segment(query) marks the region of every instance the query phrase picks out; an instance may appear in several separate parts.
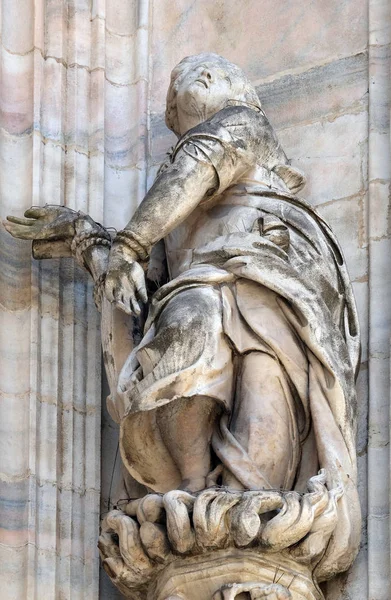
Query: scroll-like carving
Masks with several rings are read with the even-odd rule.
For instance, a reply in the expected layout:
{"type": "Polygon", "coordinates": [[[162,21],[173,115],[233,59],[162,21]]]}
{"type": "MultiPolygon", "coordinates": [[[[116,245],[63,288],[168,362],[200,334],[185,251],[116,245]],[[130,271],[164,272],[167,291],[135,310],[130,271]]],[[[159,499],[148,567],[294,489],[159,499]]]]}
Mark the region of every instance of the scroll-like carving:
{"type": "MultiPolygon", "coordinates": [[[[297,594],[305,584],[315,595],[303,596],[318,598],[315,586],[310,580],[313,569],[326,549],[337,523],[338,502],[342,495],[342,489],[328,491],[325,485],[325,474],[321,473],[308,481],[308,493],[273,491],[234,491],[211,488],[194,495],[181,491],[169,492],[163,496],[152,494],[131,502],[121,510],[112,511],[104,518],[99,545],[103,564],[115,582],[121,580],[125,562],[129,597],[143,585],[160,595],[164,593],[164,578],[160,575],[169,564],[174,569],[192,568],[202,562],[211,579],[208,593],[212,594],[216,585],[214,581],[216,552],[223,556],[241,556],[244,561],[250,551],[274,568],[269,573],[270,583],[225,584],[213,599],[235,598],[238,593],[249,592],[255,598],[275,598],[300,598],[297,594]],[[113,556],[124,560],[114,563],[113,556]],[[280,583],[282,578],[288,587],[284,588],[280,583]]],[[[197,598],[180,582],[178,587],[192,598],[197,598]]],[[[218,574],[218,579],[222,577],[224,582],[224,574],[218,574]]],[[[263,570],[259,564],[258,574],[263,570]]]]}
{"type": "Polygon", "coordinates": [[[102,314],[102,344],[110,387],[109,412],[120,425],[121,457],[130,476],[145,486],[145,494],[104,517],[99,545],[105,570],[127,598],[156,600],[225,600],[239,598],[278,600],[319,600],[323,597],[317,583],[349,567],[357,552],[360,534],[360,514],[356,485],[355,425],[355,377],[359,360],[359,333],[355,304],[341,250],[331,230],[310,205],[296,195],[304,184],[304,175],[291,167],[263,111],[256,93],[240,69],[217,55],[203,54],[184,59],[173,71],[167,98],[166,124],[179,136],[177,145],[128,225],[114,237],[89,217],[62,207],[31,208],[22,219],[10,216],[4,225],[13,236],[33,240],[34,257],[73,256],[95,279],[95,301],[102,314]],[[140,343],[133,348],[128,334],[134,314],[145,332],[140,343]],[[156,250],[161,239],[165,246],[164,256],[156,250]],[[158,265],[158,258],[166,260],[168,271],[158,265]]]}

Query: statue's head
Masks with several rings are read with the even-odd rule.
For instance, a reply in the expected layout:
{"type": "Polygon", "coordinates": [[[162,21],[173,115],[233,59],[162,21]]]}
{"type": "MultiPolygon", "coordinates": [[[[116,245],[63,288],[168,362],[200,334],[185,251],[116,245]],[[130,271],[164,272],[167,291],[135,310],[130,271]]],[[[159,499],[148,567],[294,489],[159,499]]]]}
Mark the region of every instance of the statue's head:
{"type": "Polygon", "coordinates": [[[178,137],[191,127],[209,118],[214,114],[231,103],[245,104],[260,110],[261,104],[254,88],[246,77],[241,69],[226,59],[214,53],[200,53],[183,59],[172,71],[170,84],[167,96],[166,115],[166,124],[178,137]]]}

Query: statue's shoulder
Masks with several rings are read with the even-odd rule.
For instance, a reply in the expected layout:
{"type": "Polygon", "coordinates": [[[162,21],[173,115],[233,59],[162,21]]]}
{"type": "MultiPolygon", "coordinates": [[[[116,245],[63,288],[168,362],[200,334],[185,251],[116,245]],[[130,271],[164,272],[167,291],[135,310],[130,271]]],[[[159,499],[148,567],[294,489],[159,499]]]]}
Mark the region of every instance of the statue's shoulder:
{"type": "Polygon", "coordinates": [[[270,123],[265,115],[261,110],[249,107],[250,106],[239,104],[241,105],[231,105],[227,106],[216,113],[210,118],[202,123],[192,130],[193,131],[199,128],[200,130],[209,128],[214,129],[225,129],[233,131],[236,130],[237,132],[246,130],[248,128],[270,127],[270,123]]]}
{"type": "Polygon", "coordinates": [[[265,115],[261,112],[244,105],[239,105],[235,106],[228,106],[217,112],[211,117],[188,131],[179,139],[174,151],[173,156],[186,143],[198,139],[213,140],[229,144],[240,142],[241,139],[244,143],[249,140],[260,140],[263,129],[271,127],[265,115]]]}

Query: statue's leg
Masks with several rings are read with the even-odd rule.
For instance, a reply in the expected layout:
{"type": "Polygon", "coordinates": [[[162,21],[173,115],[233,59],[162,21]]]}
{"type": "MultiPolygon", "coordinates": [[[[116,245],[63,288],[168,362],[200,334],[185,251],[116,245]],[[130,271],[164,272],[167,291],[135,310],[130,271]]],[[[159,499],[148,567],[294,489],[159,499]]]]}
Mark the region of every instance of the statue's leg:
{"type": "MultiPolygon", "coordinates": [[[[243,357],[240,371],[238,375],[234,408],[229,427],[231,432],[273,488],[291,489],[295,477],[300,455],[300,448],[297,427],[294,401],[285,372],[279,361],[266,353],[258,352],[253,352],[243,357]]],[[[229,485],[229,472],[224,477],[224,484],[229,485]]]]}
{"type": "MultiPolygon", "coordinates": [[[[234,369],[231,347],[223,331],[220,289],[207,286],[198,286],[180,291],[168,301],[136,351],[141,377],[132,377],[131,368],[124,367],[120,377],[120,397],[138,409],[122,419],[121,454],[126,457],[137,480],[137,471],[144,474],[138,480],[146,482],[148,476],[145,455],[152,456],[150,441],[159,439],[160,457],[165,452],[176,467],[178,478],[176,485],[193,492],[205,488],[205,479],[211,469],[211,453],[210,444],[217,418],[221,410],[230,411],[233,400],[233,377],[234,369]],[[144,434],[138,434],[134,427],[138,419],[147,419],[136,415],[153,412],[156,425],[146,428],[150,435],[146,443],[144,434]]],[[[160,469],[157,462],[152,466],[154,484],[150,486],[157,491],[163,491],[162,480],[156,472],[160,469]]]]}
{"type": "Polygon", "coordinates": [[[176,400],[162,407],[157,410],[157,421],[163,441],[180,472],[182,479],[181,488],[193,492],[204,489],[206,477],[211,469],[211,447],[210,443],[217,416],[219,415],[220,407],[216,400],[203,396],[197,396],[192,398],[185,398],[176,400]]]}

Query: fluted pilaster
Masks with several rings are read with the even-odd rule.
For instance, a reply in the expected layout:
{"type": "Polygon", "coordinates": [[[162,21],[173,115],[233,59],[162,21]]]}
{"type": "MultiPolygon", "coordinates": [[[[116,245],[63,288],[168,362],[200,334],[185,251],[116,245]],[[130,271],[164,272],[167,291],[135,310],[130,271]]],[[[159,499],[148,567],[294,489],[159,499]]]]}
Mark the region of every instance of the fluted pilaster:
{"type": "Polygon", "coordinates": [[[387,0],[370,0],[369,7],[369,124],[368,173],[369,182],[368,205],[369,281],[369,408],[368,431],[368,598],[379,600],[388,600],[391,594],[390,579],[390,447],[390,350],[391,316],[390,306],[391,272],[390,268],[391,242],[389,224],[391,167],[390,136],[390,109],[391,95],[390,88],[391,58],[391,6],[387,0]]]}
{"type": "MultiPolygon", "coordinates": [[[[34,524],[35,512],[34,508],[37,485],[35,466],[35,415],[36,403],[32,389],[34,374],[31,364],[31,350],[34,337],[33,314],[34,291],[31,287],[32,272],[29,245],[12,239],[1,230],[2,267],[0,271],[0,353],[0,388],[1,392],[0,413],[0,483],[1,489],[0,560],[7,575],[1,589],[11,598],[27,598],[34,584],[33,566],[36,549],[36,536],[34,524]]],[[[34,68],[34,0],[24,0],[17,4],[9,0],[1,3],[0,124],[0,194],[3,214],[11,212],[23,212],[32,202],[33,160],[34,68]],[[22,20],[20,32],[15,31],[15,24],[22,20]]]]}
{"type": "MultiPolygon", "coordinates": [[[[84,273],[69,260],[36,263],[30,259],[31,245],[5,236],[5,270],[2,353],[8,360],[1,363],[7,377],[1,377],[8,403],[1,403],[4,413],[2,439],[7,451],[3,455],[4,505],[2,510],[4,597],[17,599],[96,598],[98,594],[98,562],[96,539],[99,523],[100,471],[100,359],[99,318],[92,303],[90,286],[84,273]]],[[[5,161],[2,165],[2,212],[21,215],[31,204],[61,204],[91,213],[99,221],[103,216],[103,128],[104,28],[92,17],[90,1],[34,0],[20,2],[3,2],[2,71],[2,111],[1,151],[5,161]]]]}

